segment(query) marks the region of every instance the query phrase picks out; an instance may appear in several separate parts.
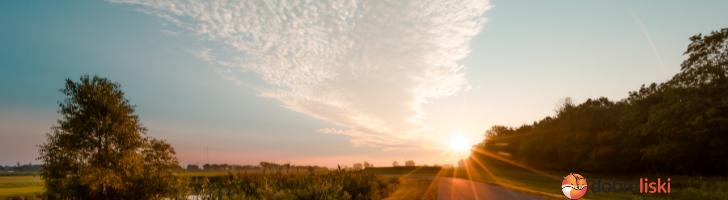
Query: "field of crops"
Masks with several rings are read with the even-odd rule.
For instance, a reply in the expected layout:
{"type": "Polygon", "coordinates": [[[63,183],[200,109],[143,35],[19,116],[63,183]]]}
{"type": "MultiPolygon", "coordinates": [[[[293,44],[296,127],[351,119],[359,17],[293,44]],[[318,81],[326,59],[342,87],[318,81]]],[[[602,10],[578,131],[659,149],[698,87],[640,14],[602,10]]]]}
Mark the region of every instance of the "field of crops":
{"type": "Polygon", "coordinates": [[[22,199],[32,199],[36,197],[35,193],[39,193],[43,191],[43,184],[40,180],[36,173],[31,174],[17,173],[2,173],[0,176],[0,199],[3,199],[11,197],[22,197],[22,199]]]}
{"type": "MultiPolygon", "coordinates": [[[[337,170],[328,172],[285,172],[281,171],[275,172],[228,172],[221,176],[195,176],[200,174],[194,172],[190,186],[180,195],[196,199],[323,199],[384,199],[396,190],[399,184],[399,177],[386,177],[363,171],[353,171],[337,170]]],[[[205,175],[214,175],[209,173],[205,175]]]]}

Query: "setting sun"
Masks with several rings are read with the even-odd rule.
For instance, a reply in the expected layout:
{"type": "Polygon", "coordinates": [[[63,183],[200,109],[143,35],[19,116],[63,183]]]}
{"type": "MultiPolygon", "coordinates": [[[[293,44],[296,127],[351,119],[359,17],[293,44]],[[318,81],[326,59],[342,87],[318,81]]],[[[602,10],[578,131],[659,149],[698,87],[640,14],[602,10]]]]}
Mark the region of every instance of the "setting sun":
{"type": "Polygon", "coordinates": [[[464,137],[460,136],[456,136],[450,139],[450,149],[457,151],[464,151],[470,149],[470,147],[467,143],[467,141],[464,137]]]}
{"type": "Polygon", "coordinates": [[[25,1],[0,0],[0,153],[0,200],[27,199],[266,199],[294,200],[317,199],[395,200],[568,199],[728,199],[728,19],[728,0],[686,1],[586,1],[412,0],[175,0],[25,1]]]}

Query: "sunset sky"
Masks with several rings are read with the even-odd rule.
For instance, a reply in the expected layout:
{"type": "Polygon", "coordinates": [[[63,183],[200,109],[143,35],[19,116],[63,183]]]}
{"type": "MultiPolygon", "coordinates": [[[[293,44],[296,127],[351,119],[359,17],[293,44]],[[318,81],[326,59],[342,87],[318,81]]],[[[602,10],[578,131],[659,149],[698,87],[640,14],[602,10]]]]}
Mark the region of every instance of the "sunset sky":
{"type": "Polygon", "coordinates": [[[37,163],[37,145],[45,141],[44,136],[60,117],[58,102],[65,98],[59,90],[67,77],[76,80],[83,74],[98,75],[119,83],[152,136],[165,139],[174,146],[181,164],[207,163],[206,147],[210,163],[253,164],[263,161],[332,166],[368,161],[376,166],[388,166],[396,159],[401,165],[406,158],[421,164],[455,164],[449,141],[462,136],[471,145],[482,141],[484,132],[494,125],[516,126],[552,115],[556,103],[567,95],[578,103],[602,96],[615,100],[624,98],[643,84],[665,81],[679,71],[690,36],[728,27],[728,1],[449,1],[253,1],[137,0],[102,1],[0,1],[0,165],[37,163]]]}

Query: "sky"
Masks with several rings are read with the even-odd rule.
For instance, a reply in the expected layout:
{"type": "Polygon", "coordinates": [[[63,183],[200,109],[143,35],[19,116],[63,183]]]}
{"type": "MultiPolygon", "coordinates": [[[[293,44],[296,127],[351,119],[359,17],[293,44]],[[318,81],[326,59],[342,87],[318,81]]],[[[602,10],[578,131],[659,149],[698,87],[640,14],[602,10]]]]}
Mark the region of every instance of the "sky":
{"type": "Polygon", "coordinates": [[[150,136],[166,140],[172,144],[182,165],[201,163],[256,164],[261,161],[333,167],[367,161],[377,166],[390,166],[393,161],[413,160],[418,164],[454,164],[458,158],[468,156],[449,149],[452,141],[464,138],[468,146],[483,141],[485,131],[495,125],[520,126],[552,115],[558,100],[569,97],[580,103],[590,98],[622,99],[642,85],[667,80],[679,71],[690,36],[726,28],[726,1],[491,1],[469,0],[397,1],[258,1],[134,0],[79,1],[0,1],[0,165],[37,162],[37,145],[45,142],[45,135],[60,118],[58,102],[65,98],[59,90],[67,78],[74,80],[85,74],[101,76],[120,83],[127,99],[137,106],[137,111],[150,136]]]}

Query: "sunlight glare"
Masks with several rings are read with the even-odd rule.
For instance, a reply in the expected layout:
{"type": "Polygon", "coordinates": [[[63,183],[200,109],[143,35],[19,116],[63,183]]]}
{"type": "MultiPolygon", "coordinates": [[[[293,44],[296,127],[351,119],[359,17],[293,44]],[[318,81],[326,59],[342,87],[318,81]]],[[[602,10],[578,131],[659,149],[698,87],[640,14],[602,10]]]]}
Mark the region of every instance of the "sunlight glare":
{"type": "Polygon", "coordinates": [[[461,152],[466,150],[470,149],[470,147],[467,142],[467,141],[464,137],[460,136],[454,136],[450,141],[450,149],[461,152]]]}

